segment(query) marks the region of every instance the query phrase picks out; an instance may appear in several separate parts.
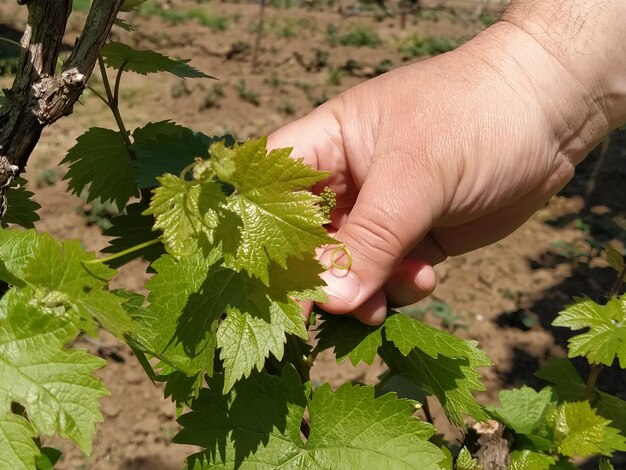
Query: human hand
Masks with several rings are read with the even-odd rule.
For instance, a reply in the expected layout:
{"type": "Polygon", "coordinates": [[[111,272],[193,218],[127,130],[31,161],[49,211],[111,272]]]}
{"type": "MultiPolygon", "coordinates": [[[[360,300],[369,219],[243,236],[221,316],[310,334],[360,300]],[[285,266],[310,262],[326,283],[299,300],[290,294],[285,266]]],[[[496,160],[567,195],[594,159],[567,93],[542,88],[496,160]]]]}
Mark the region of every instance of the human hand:
{"type": "MultiPolygon", "coordinates": [[[[320,186],[328,185],[337,195],[337,206],[332,215],[331,227],[353,256],[350,271],[331,269],[324,274],[330,301],[321,307],[332,313],[352,313],[368,325],[384,321],[387,301],[397,306],[410,304],[429,294],[437,284],[432,266],[449,257],[493,243],[516,229],[571,178],[575,167],[611,127],[610,119],[600,106],[595,106],[590,92],[564,69],[561,63],[525,32],[510,23],[499,23],[456,51],[393,71],[349,90],[303,118],[276,131],[269,137],[269,147],[294,146],[293,154],[318,169],[332,172],[332,176],[320,186]]],[[[329,250],[321,258],[329,266],[329,250]]]]}

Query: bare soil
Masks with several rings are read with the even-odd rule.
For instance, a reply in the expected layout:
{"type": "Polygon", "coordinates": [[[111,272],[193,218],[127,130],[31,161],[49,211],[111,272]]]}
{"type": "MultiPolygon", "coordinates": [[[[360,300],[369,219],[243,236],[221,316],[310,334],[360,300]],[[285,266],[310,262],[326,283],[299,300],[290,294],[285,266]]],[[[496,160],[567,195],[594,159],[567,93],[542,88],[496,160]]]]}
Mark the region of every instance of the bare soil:
{"type": "MultiPolygon", "coordinates": [[[[456,41],[467,40],[484,27],[472,1],[440,3],[409,19],[405,30],[401,29],[398,15],[386,17],[369,5],[358,11],[345,4],[340,15],[337,7],[280,9],[267,6],[266,29],[256,69],[251,64],[258,4],[184,1],[160,2],[183,10],[200,9],[228,18],[229,27],[218,33],[192,19],[172,26],[159,17],[145,18],[133,15],[127,19],[138,27],[133,34],[116,29],[113,37],[139,48],[150,48],[174,56],[193,59],[190,64],[220,80],[181,80],[165,75],[145,77],[126,73],[122,84],[123,114],[129,129],[167,118],[209,135],[230,132],[240,139],[262,135],[312,110],[316,104],[388,68],[405,64],[397,45],[412,35],[444,37],[456,41]],[[328,27],[344,32],[352,25],[367,26],[378,33],[383,43],[376,48],[329,45],[328,27]],[[242,97],[241,88],[258,94],[258,105],[242,97]]],[[[453,330],[462,337],[477,339],[496,365],[484,371],[485,392],[478,395],[482,403],[496,402],[496,390],[526,384],[542,386],[532,373],[551,355],[564,356],[568,332],[549,326],[559,310],[577,294],[602,299],[612,283],[612,272],[589,245],[620,239],[626,227],[626,134],[615,136],[604,162],[594,174],[598,151],[581,164],[573,181],[513,235],[480,251],[453,258],[438,266],[439,286],[433,295],[412,309],[424,309],[434,301],[446,303],[458,318],[448,325],[431,312],[423,316],[427,322],[453,330]]],[[[71,443],[55,441],[66,453],[59,468],[66,470],[170,470],[182,468],[184,458],[195,449],[170,443],[177,429],[175,407],[162,398],[162,388],[151,383],[127,347],[105,332],[97,340],[81,338],[76,343],[107,359],[108,366],[97,372],[112,394],[101,402],[105,421],[99,425],[92,455],[86,458],[71,443]]],[[[114,127],[115,123],[102,102],[87,92],[74,114],[46,130],[31,159],[25,175],[41,207],[38,229],[62,238],[79,238],[86,248],[98,251],[108,244],[99,227],[89,223],[82,213],[92,207],[78,197],[67,194],[60,161],[81,133],[91,126],[114,127]]],[[[349,380],[372,383],[383,370],[382,365],[352,367],[347,363],[337,365],[330,351],[320,355],[313,371],[314,381],[328,381],[336,385],[349,380]]],[[[19,36],[25,25],[24,9],[12,1],[0,0],[0,35],[19,36]]],[[[147,277],[144,264],[136,261],[123,269],[114,283],[141,292],[147,277]]],[[[600,387],[626,399],[626,375],[617,369],[602,371],[600,387]]],[[[445,418],[432,400],[436,423],[450,439],[461,439],[445,422],[445,418]]],[[[72,18],[66,41],[72,45],[85,16],[77,12],[72,18]]],[[[10,86],[10,77],[0,77],[0,86],[10,86]]],[[[616,468],[626,468],[626,462],[618,457],[616,468]]],[[[91,83],[98,89],[101,83],[97,75],[91,83]]],[[[586,374],[582,361],[579,369],[586,374]]]]}

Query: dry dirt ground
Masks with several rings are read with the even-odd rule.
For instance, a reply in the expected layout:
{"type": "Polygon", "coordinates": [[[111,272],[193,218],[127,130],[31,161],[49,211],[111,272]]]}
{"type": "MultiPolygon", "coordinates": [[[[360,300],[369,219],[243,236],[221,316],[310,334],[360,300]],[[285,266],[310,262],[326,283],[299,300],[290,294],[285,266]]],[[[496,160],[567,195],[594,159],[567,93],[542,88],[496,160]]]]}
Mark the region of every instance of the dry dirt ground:
{"type": "MultiPolygon", "coordinates": [[[[144,77],[126,73],[122,85],[122,111],[129,129],[166,118],[210,135],[230,132],[240,139],[261,135],[311,110],[315,105],[380,72],[406,63],[398,49],[412,37],[436,37],[454,41],[468,40],[493,17],[491,10],[480,15],[471,1],[434,5],[409,18],[404,30],[392,4],[392,16],[386,17],[368,4],[359,9],[345,1],[340,14],[337,6],[279,8],[267,6],[264,32],[257,67],[251,66],[259,9],[258,4],[196,1],[161,2],[165,8],[155,17],[131,16],[127,19],[138,26],[133,35],[116,29],[114,37],[138,48],[151,48],[167,54],[192,59],[191,64],[220,80],[182,81],[165,75],[144,77]],[[357,47],[332,44],[333,33],[340,36],[355,24],[376,31],[382,43],[376,47],[357,47]],[[183,12],[199,10],[227,19],[225,31],[213,31],[198,20],[167,21],[168,12],[183,12]]],[[[495,402],[495,390],[525,384],[541,386],[531,373],[550,355],[563,356],[567,333],[549,326],[558,311],[574,294],[602,298],[612,282],[611,271],[597,255],[596,244],[619,238],[626,226],[626,134],[616,135],[603,164],[596,170],[597,151],[580,166],[572,183],[512,236],[483,250],[448,260],[438,267],[439,285],[433,296],[411,310],[431,323],[454,330],[461,336],[478,340],[496,365],[484,371],[485,392],[478,396],[482,402],[495,402]]],[[[55,442],[66,451],[59,468],[67,470],[172,470],[181,468],[183,460],[193,449],[172,445],[169,440],[176,433],[175,408],[162,399],[162,389],[150,383],[129,349],[104,332],[98,340],[79,340],[79,344],[108,359],[108,366],[97,372],[112,393],[102,403],[105,421],[99,425],[92,455],[86,458],[67,442],[55,442]]],[[[99,250],[108,244],[96,223],[101,217],[86,218],[84,212],[97,209],[65,193],[64,170],[58,164],[77,137],[90,126],[115,127],[107,109],[92,95],[87,92],[74,114],[46,130],[29,163],[26,175],[41,207],[38,229],[62,238],[79,238],[88,249],[99,250]]],[[[346,364],[337,366],[331,354],[320,355],[314,370],[315,380],[338,384],[347,380],[373,382],[382,370],[380,365],[354,368],[346,364]]],[[[25,24],[24,9],[7,0],[0,2],[0,35],[18,37],[25,24]]],[[[144,265],[138,262],[125,267],[115,283],[140,291],[147,277],[144,265]]],[[[602,373],[599,386],[626,399],[625,374],[611,369],[602,373]]],[[[79,12],[73,15],[66,42],[72,44],[85,17],[79,12]]],[[[447,427],[433,402],[435,420],[452,440],[460,437],[447,427]]],[[[9,86],[11,77],[0,77],[0,86],[9,86]]],[[[97,76],[91,82],[96,89],[101,85],[97,76]]]]}

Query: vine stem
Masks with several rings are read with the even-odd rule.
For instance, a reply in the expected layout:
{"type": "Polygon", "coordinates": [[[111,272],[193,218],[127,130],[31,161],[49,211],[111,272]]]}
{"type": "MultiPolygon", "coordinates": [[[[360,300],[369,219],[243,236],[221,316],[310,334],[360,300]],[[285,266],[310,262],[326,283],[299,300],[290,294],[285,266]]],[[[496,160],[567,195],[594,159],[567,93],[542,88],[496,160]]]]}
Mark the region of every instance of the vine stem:
{"type": "Polygon", "coordinates": [[[297,345],[298,338],[290,334],[287,338],[287,347],[293,356],[294,364],[303,382],[306,382],[310,380],[310,366],[304,355],[299,352],[298,343],[297,345]]]}
{"type": "Polygon", "coordinates": [[[593,391],[594,391],[597,380],[600,373],[602,369],[602,364],[592,364],[587,380],[583,396],[583,400],[589,400],[593,391]]]}
{"type": "Polygon", "coordinates": [[[108,103],[115,120],[117,124],[123,139],[132,159],[137,160],[131,149],[131,143],[128,132],[123,121],[119,108],[117,100],[118,100],[119,86],[123,69],[125,64],[124,62],[118,71],[115,84],[115,92],[111,87],[106,70],[104,61],[101,55],[98,55],[98,62],[108,103]]]}
{"type": "Polygon", "coordinates": [[[127,255],[145,248],[156,244],[161,242],[160,239],[154,239],[134,246],[107,257],[99,258],[91,260],[85,261],[84,260],[83,264],[100,264],[109,262],[127,255]]]}

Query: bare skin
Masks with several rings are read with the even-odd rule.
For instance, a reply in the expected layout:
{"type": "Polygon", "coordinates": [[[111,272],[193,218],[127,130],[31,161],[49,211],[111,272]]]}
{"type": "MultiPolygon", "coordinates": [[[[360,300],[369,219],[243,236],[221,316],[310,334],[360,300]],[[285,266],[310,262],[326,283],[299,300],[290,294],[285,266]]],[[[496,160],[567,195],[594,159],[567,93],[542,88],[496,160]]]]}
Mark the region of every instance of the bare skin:
{"type": "MultiPolygon", "coordinates": [[[[433,266],[450,257],[493,243],[511,233],[571,179],[575,167],[608,132],[626,119],[626,2],[589,0],[514,0],[502,20],[453,52],[392,71],[349,90],[300,119],[272,133],[268,144],[273,147],[294,146],[294,154],[319,169],[333,172],[328,184],[337,194],[337,208],[332,215],[332,229],[353,255],[350,271],[331,269],[324,274],[330,301],[321,307],[335,314],[351,313],[368,325],[383,322],[388,303],[395,306],[408,305],[428,295],[437,286],[433,266]]],[[[320,258],[329,266],[329,252],[320,258]]]]}

